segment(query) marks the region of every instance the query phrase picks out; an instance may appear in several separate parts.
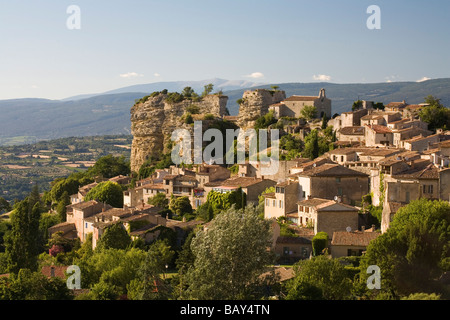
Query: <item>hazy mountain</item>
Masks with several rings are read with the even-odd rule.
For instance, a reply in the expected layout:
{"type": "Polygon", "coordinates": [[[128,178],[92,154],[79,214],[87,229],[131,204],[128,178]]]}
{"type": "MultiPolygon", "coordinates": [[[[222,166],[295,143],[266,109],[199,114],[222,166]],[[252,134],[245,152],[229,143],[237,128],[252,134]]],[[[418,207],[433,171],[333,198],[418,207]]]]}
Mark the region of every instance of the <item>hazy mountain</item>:
{"type": "Polygon", "coordinates": [[[164,82],[159,82],[129,86],[117,89],[98,94],[87,94],[79,95],[63,99],[63,101],[86,99],[92,97],[107,94],[116,94],[123,93],[144,92],[151,93],[155,91],[161,91],[166,89],[170,92],[181,92],[184,88],[190,86],[193,90],[200,94],[204,91],[204,86],[211,83],[214,85],[214,92],[221,90],[226,91],[235,90],[245,88],[249,88],[257,86],[264,85],[264,83],[259,83],[243,80],[229,80],[217,78],[213,79],[209,79],[198,81],[186,81],[164,82]]]}
{"type": "MultiPolygon", "coordinates": [[[[243,92],[250,87],[245,86],[255,84],[238,81],[229,81],[221,79],[214,79],[201,81],[164,83],[159,83],[158,87],[147,85],[135,86],[114,90],[107,94],[100,94],[92,97],[67,100],[25,99],[0,100],[0,145],[4,143],[6,138],[22,136],[33,137],[37,140],[50,139],[73,136],[82,136],[130,133],[130,108],[134,105],[134,101],[154,91],[159,91],[166,88],[170,91],[180,91],[187,85],[193,87],[197,93],[201,93],[205,84],[211,83],[215,80],[215,91],[222,89],[229,98],[227,107],[232,115],[237,115],[239,109],[236,100],[242,97],[243,92]],[[143,89],[139,92],[122,92],[120,91],[143,89]],[[235,88],[232,90],[225,90],[221,88],[235,88]]],[[[386,103],[405,100],[409,103],[422,103],[425,97],[430,94],[441,99],[445,106],[450,106],[450,79],[437,79],[423,82],[402,82],[363,84],[307,83],[283,83],[277,84],[281,90],[285,90],[287,96],[294,95],[317,95],[322,87],[326,89],[326,94],[332,101],[332,113],[341,113],[350,110],[353,101],[359,99],[386,103]]],[[[270,88],[271,85],[262,85],[257,88],[270,88]]]]}

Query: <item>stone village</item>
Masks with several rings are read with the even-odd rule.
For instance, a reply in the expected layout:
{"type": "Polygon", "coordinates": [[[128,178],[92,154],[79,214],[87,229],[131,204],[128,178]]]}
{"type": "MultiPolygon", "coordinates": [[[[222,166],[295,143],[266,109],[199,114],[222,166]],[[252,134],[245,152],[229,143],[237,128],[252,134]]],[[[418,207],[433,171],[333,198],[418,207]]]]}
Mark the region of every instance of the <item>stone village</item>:
{"type": "MultiPolygon", "coordinates": [[[[318,232],[326,232],[329,238],[328,253],[333,257],[362,255],[369,243],[387,230],[397,210],[411,201],[420,198],[450,200],[450,132],[439,130],[435,133],[428,129],[428,124],[419,119],[418,112],[426,104],[409,104],[405,101],[388,103],[383,110],[376,109],[372,101],[362,101],[359,109],[331,117],[331,101],[322,88],[317,96],[286,96],[283,90],[247,90],[241,100],[238,117],[225,114],[227,96],[209,95],[197,104],[202,114],[207,112],[245,128],[254,128],[256,119],[271,111],[277,119],[288,117],[297,119],[295,125],[282,129],[303,136],[320,125],[320,121],[301,119],[301,110],[307,106],[315,106],[318,118],[327,117],[336,135],[335,148],[312,160],[304,158],[280,160],[277,172],[269,175],[264,173],[264,163],[247,162],[236,164],[237,170],[234,174],[224,165],[209,163],[194,164],[190,166],[174,165],[164,169],[158,169],[149,177],[138,181],[123,194],[123,208],[115,208],[94,200],[85,202],[84,197],[98,182],[81,187],[71,198],[72,204],[67,207],[67,221],[50,228],[49,233],[61,232],[64,237],[85,239],[92,233],[94,247],[106,228],[112,224],[121,222],[133,238],[143,238],[147,244],[157,239],[161,226],[174,229],[180,236],[203,222],[195,220],[189,221],[176,220],[161,216],[161,209],[148,204],[148,199],[161,192],[167,197],[188,197],[194,210],[204,204],[210,191],[226,193],[240,188],[246,195],[247,205],[258,205],[263,198],[264,218],[273,221],[273,248],[280,263],[290,263],[311,257],[312,251],[312,239],[318,232]],[[381,222],[378,227],[369,221],[364,213],[364,197],[369,196],[372,205],[382,206],[381,222]],[[297,236],[289,237],[280,235],[279,219],[288,220],[297,236]]],[[[175,128],[184,128],[175,119],[181,116],[189,103],[168,104],[160,94],[136,104],[131,110],[132,133],[134,137],[131,154],[131,167],[134,172],[153,154],[167,152],[167,142],[175,128]]],[[[131,177],[119,176],[109,180],[128,186],[131,177]]]]}

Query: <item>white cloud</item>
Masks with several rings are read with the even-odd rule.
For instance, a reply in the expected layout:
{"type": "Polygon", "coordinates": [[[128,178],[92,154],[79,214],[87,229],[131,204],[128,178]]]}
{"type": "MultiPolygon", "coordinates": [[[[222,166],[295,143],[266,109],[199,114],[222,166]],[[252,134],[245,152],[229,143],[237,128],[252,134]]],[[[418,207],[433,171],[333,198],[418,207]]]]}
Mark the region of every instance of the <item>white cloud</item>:
{"type": "Polygon", "coordinates": [[[120,77],[125,78],[130,78],[141,77],[144,75],[140,74],[139,74],[135,72],[127,72],[129,73],[121,74],[120,73],[120,77]]]}
{"type": "Polygon", "coordinates": [[[415,82],[422,82],[427,81],[432,79],[428,77],[424,77],[420,79],[415,82]]]}
{"type": "Polygon", "coordinates": [[[264,74],[260,72],[255,72],[248,75],[243,76],[245,77],[257,79],[264,78],[264,74]]]}
{"type": "Polygon", "coordinates": [[[155,78],[156,77],[160,77],[160,74],[158,73],[154,73],[155,78]]]}
{"type": "Polygon", "coordinates": [[[34,84],[30,86],[32,87],[30,88],[34,89],[38,89],[39,87],[36,85],[34,84]]]}
{"type": "Polygon", "coordinates": [[[320,74],[318,75],[313,75],[313,79],[317,81],[329,81],[331,80],[331,76],[327,75],[320,74]]]}

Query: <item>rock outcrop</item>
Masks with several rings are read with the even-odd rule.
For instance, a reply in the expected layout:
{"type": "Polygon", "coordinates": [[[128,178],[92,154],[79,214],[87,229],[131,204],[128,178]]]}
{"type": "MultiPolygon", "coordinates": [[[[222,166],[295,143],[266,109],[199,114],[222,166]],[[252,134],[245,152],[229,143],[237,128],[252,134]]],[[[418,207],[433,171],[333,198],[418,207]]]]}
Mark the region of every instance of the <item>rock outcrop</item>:
{"type": "Polygon", "coordinates": [[[163,153],[168,152],[167,145],[170,140],[172,133],[175,129],[185,129],[192,130],[192,126],[183,122],[183,117],[189,107],[195,106],[200,114],[211,114],[217,117],[222,117],[226,112],[226,105],[228,97],[220,95],[209,95],[203,98],[199,101],[194,101],[186,99],[180,102],[174,103],[167,102],[167,94],[160,93],[149,97],[145,101],[136,103],[131,109],[131,131],[133,138],[131,153],[131,170],[137,172],[144,162],[149,158],[153,156],[158,157],[163,153]]]}
{"type": "Polygon", "coordinates": [[[268,109],[270,105],[283,101],[286,97],[285,91],[275,90],[277,91],[262,89],[257,89],[255,90],[251,90],[245,91],[241,100],[239,111],[239,115],[237,123],[241,128],[249,128],[254,126],[256,120],[263,115],[268,114],[268,109]]]}

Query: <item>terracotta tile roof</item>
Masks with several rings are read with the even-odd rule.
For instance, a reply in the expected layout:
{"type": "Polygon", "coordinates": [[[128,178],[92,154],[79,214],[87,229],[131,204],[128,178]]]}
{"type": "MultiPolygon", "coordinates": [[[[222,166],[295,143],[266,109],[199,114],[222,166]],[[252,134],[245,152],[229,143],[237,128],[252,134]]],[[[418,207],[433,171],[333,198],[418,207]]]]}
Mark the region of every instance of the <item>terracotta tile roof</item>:
{"type": "Polygon", "coordinates": [[[48,277],[50,277],[54,276],[62,279],[66,279],[66,273],[65,273],[68,267],[69,266],[44,266],[43,268],[42,266],[41,273],[44,275],[48,277]],[[52,275],[52,271],[53,269],[53,273],[52,275]]]}
{"type": "Polygon", "coordinates": [[[310,198],[312,199],[308,199],[297,202],[298,205],[311,207],[315,207],[322,204],[330,202],[332,200],[327,199],[315,198],[310,198]]]}
{"type": "Polygon", "coordinates": [[[364,135],[365,133],[365,128],[361,126],[352,126],[350,127],[344,127],[339,130],[339,133],[345,135],[364,135]]]}
{"type": "Polygon", "coordinates": [[[313,101],[319,98],[317,97],[319,96],[303,96],[293,95],[284,100],[285,101],[313,101]]]}
{"type": "Polygon", "coordinates": [[[392,133],[392,130],[386,126],[378,125],[367,125],[367,127],[368,127],[377,133],[392,133]]]}
{"type": "Polygon", "coordinates": [[[99,202],[95,200],[89,200],[91,201],[81,202],[76,204],[70,205],[71,208],[79,210],[84,210],[92,206],[99,204],[99,202]]]}
{"type": "Polygon", "coordinates": [[[345,246],[350,246],[367,247],[371,241],[377,238],[381,234],[377,232],[363,232],[357,231],[353,232],[341,231],[333,232],[332,240],[330,245],[340,246],[338,245],[345,246]]]}
{"type": "Polygon", "coordinates": [[[371,114],[361,117],[361,120],[376,120],[385,118],[382,116],[384,115],[377,114],[371,114]]]}
{"type": "Polygon", "coordinates": [[[394,178],[418,179],[439,179],[439,169],[435,167],[431,162],[430,164],[428,160],[423,159],[422,161],[418,160],[415,161],[415,167],[412,168],[408,170],[392,176],[394,178]],[[429,164],[424,167],[423,165],[428,163],[429,164]]]}
{"type": "Polygon", "coordinates": [[[168,174],[164,176],[163,179],[164,180],[171,180],[175,179],[178,175],[174,175],[168,174]]]}
{"type": "Polygon", "coordinates": [[[327,163],[307,170],[297,174],[297,175],[301,176],[318,177],[340,177],[344,176],[367,177],[369,176],[365,173],[354,170],[348,168],[335,163],[331,164],[332,163],[327,163]]]}
{"type": "Polygon", "coordinates": [[[262,179],[253,177],[238,177],[236,178],[230,178],[226,180],[225,180],[220,184],[217,186],[232,187],[243,187],[243,188],[251,186],[259,183],[265,180],[262,179]]]}

